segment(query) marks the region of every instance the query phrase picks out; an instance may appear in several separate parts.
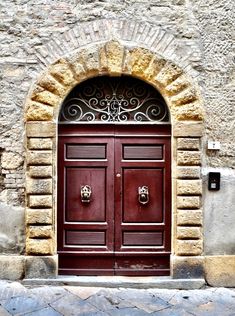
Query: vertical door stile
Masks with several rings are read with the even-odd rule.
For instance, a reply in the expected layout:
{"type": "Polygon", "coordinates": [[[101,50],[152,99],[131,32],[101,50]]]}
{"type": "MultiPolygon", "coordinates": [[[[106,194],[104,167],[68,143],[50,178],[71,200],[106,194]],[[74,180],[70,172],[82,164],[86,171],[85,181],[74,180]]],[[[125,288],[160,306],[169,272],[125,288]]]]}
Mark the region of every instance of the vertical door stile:
{"type": "Polygon", "coordinates": [[[114,222],[115,224],[114,215],[114,210],[115,206],[113,196],[114,196],[115,182],[114,184],[115,177],[114,172],[115,174],[115,166],[113,156],[115,148],[114,139],[115,138],[111,135],[108,139],[107,146],[107,156],[106,177],[106,181],[107,183],[105,192],[106,200],[106,221],[108,225],[107,230],[107,245],[108,251],[114,251],[114,243],[115,245],[114,237],[115,233],[114,232],[115,227],[114,222]]]}
{"type": "Polygon", "coordinates": [[[122,184],[123,178],[121,164],[121,153],[120,140],[117,136],[116,134],[116,130],[115,128],[114,143],[114,150],[115,172],[115,177],[114,182],[115,188],[114,203],[115,225],[115,244],[114,248],[115,252],[119,251],[121,247],[121,233],[122,211],[122,184]]]}

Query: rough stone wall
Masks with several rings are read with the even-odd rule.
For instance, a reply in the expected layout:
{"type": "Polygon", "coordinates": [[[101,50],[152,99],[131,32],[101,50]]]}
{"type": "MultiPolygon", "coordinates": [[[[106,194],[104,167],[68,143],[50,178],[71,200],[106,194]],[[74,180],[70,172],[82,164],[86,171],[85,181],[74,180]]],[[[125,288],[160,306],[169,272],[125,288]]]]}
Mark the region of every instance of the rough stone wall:
{"type": "MultiPolygon", "coordinates": [[[[205,175],[204,196],[205,206],[205,218],[206,252],[214,237],[215,231],[209,229],[211,224],[210,220],[212,215],[216,223],[222,220],[223,225],[218,225],[217,238],[214,244],[212,253],[218,254],[223,253],[224,246],[229,254],[235,254],[235,250],[228,247],[231,242],[232,234],[228,234],[229,238],[224,237],[224,227],[233,230],[230,224],[232,208],[232,198],[235,194],[235,189],[230,186],[230,190],[222,190],[217,193],[209,194],[206,187],[207,173],[210,168],[219,168],[222,173],[222,186],[234,183],[235,149],[233,145],[235,122],[234,97],[234,68],[235,64],[233,43],[234,39],[233,29],[234,13],[233,1],[210,0],[206,1],[198,0],[109,0],[97,1],[70,0],[66,1],[52,0],[0,0],[0,98],[1,102],[0,111],[0,154],[1,158],[0,177],[0,210],[2,219],[0,229],[0,253],[22,253],[24,249],[24,221],[25,159],[23,117],[23,108],[27,94],[32,84],[40,74],[43,54],[53,55],[53,48],[43,45],[52,39],[58,39],[76,24],[100,18],[119,19],[132,19],[150,23],[161,26],[176,38],[179,44],[177,50],[178,55],[182,55],[182,63],[187,59],[194,71],[194,78],[198,81],[205,101],[206,119],[206,136],[204,140],[204,156],[203,171],[205,175]],[[219,140],[221,144],[221,150],[217,152],[210,152],[206,150],[206,143],[208,139],[219,140]],[[227,216],[224,216],[224,208],[227,208],[227,216]],[[229,174],[230,183],[224,175],[229,174]],[[47,51],[39,51],[43,48],[47,47],[47,51]]],[[[70,44],[63,49],[69,52],[70,44]]],[[[74,41],[71,37],[71,46],[74,41]]]]}

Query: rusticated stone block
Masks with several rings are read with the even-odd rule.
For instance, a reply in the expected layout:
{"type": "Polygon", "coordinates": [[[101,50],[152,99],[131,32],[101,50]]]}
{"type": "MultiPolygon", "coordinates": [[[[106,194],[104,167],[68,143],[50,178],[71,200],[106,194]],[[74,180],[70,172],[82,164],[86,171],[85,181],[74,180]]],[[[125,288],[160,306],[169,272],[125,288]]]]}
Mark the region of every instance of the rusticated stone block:
{"type": "Polygon", "coordinates": [[[176,95],[171,97],[171,101],[174,105],[178,106],[190,103],[198,99],[198,95],[196,90],[194,88],[190,87],[190,88],[184,90],[176,95]]]}
{"type": "Polygon", "coordinates": [[[28,151],[27,159],[28,165],[51,165],[52,163],[52,152],[50,151],[28,151]]]}
{"type": "Polygon", "coordinates": [[[42,103],[47,104],[51,106],[58,106],[62,101],[62,99],[58,96],[50,92],[39,86],[36,86],[32,92],[31,94],[31,98],[34,102],[35,101],[42,103]]]}
{"type": "Polygon", "coordinates": [[[52,166],[30,166],[29,169],[29,173],[30,177],[35,178],[45,178],[52,177],[52,166]]]}
{"type": "Polygon", "coordinates": [[[26,185],[26,189],[28,194],[51,194],[52,192],[52,179],[34,179],[28,178],[27,181],[26,185]]]}
{"type": "Polygon", "coordinates": [[[199,150],[200,148],[200,140],[197,138],[178,138],[177,141],[177,149],[192,150],[199,150]]]}
{"type": "Polygon", "coordinates": [[[42,87],[46,90],[47,90],[63,98],[66,94],[67,90],[67,88],[65,87],[60,83],[53,77],[47,73],[48,74],[44,74],[40,79],[37,84],[42,87]]]}
{"type": "Polygon", "coordinates": [[[76,82],[73,76],[73,74],[68,63],[65,59],[61,58],[62,59],[57,60],[49,69],[50,74],[59,81],[59,83],[63,85],[64,86],[69,86],[69,87],[77,85],[76,84],[76,82]]]}
{"type": "Polygon", "coordinates": [[[177,194],[180,195],[201,195],[202,193],[202,181],[200,180],[177,180],[177,194]]]}
{"type": "Polygon", "coordinates": [[[196,179],[200,178],[201,168],[199,167],[182,167],[178,166],[176,170],[176,174],[177,178],[186,179],[196,179]]]}
{"type": "MultiPolygon", "coordinates": [[[[202,106],[199,100],[195,101],[192,100],[192,103],[189,99],[188,103],[179,107],[174,107],[171,112],[173,113],[174,111],[174,115],[176,119],[176,120],[181,121],[191,120],[194,121],[203,121],[204,117],[204,114],[202,110],[202,106]]],[[[182,101],[182,103],[185,102],[187,101],[182,101]]],[[[177,101],[180,102],[180,101],[181,100],[177,101]]]]}
{"type": "Polygon", "coordinates": [[[26,133],[27,137],[43,137],[41,138],[48,137],[55,137],[56,133],[56,129],[57,127],[56,123],[52,122],[27,122],[26,125],[26,133]]]}
{"type": "Polygon", "coordinates": [[[30,149],[34,149],[38,150],[43,149],[52,149],[52,139],[50,138],[29,138],[28,141],[28,148],[30,149]]]}
{"type": "Polygon", "coordinates": [[[201,227],[188,227],[178,226],[177,229],[177,238],[180,239],[201,239],[202,237],[201,227]]]}
{"type": "Polygon", "coordinates": [[[176,243],[176,255],[180,255],[184,256],[185,255],[194,256],[198,256],[202,254],[203,248],[203,244],[202,240],[177,240],[176,243]]]}
{"type": "Polygon", "coordinates": [[[52,209],[33,209],[27,208],[26,211],[26,222],[29,224],[52,224],[52,209]]]}
{"type": "Polygon", "coordinates": [[[185,257],[181,256],[172,256],[171,260],[172,266],[172,275],[174,279],[187,279],[204,278],[204,257],[202,256],[185,257]]]}
{"type": "Polygon", "coordinates": [[[56,255],[54,256],[26,256],[25,259],[25,277],[26,279],[37,278],[37,279],[44,278],[42,279],[54,278],[57,276],[58,266],[58,256],[56,255]]]}
{"type": "Polygon", "coordinates": [[[48,255],[53,254],[53,240],[51,239],[35,239],[27,238],[26,243],[26,252],[27,254],[38,255],[48,255]]]}
{"type": "Polygon", "coordinates": [[[99,50],[99,55],[100,69],[100,73],[104,72],[104,73],[108,72],[108,62],[107,58],[106,51],[105,47],[101,47],[99,50]]]}
{"type": "Polygon", "coordinates": [[[2,168],[6,170],[14,170],[21,166],[23,164],[24,160],[24,159],[22,156],[15,152],[8,151],[4,151],[1,156],[1,168],[2,168]]]}
{"type": "Polygon", "coordinates": [[[164,66],[166,64],[166,60],[159,56],[154,56],[154,57],[150,62],[149,66],[145,69],[145,76],[147,79],[151,79],[155,82],[156,81],[155,78],[156,76],[164,66]]]}
{"type": "Polygon", "coordinates": [[[185,75],[180,75],[178,78],[171,83],[165,88],[168,95],[172,95],[176,94],[180,92],[186,88],[190,86],[190,83],[188,79],[185,75]]]}
{"type": "MultiPolygon", "coordinates": [[[[24,268],[25,258],[24,256],[8,255],[10,256],[2,255],[0,257],[0,279],[14,280],[18,280],[23,278],[24,276],[24,268]]],[[[5,315],[4,312],[3,315],[5,315]]]]}
{"type": "Polygon", "coordinates": [[[69,57],[68,61],[70,64],[71,69],[73,69],[74,76],[78,83],[84,79],[88,77],[87,76],[85,69],[84,63],[79,53],[71,57],[69,57]]]}
{"type": "Polygon", "coordinates": [[[29,121],[50,121],[53,117],[53,107],[52,107],[38,102],[32,101],[28,103],[28,104],[26,112],[26,120],[29,121]]]}
{"type": "Polygon", "coordinates": [[[210,286],[219,287],[235,287],[235,256],[233,255],[219,255],[215,256],[206,256],[205,259],[205,277],[207,282],[210,286]]]}
{"type": "Polygon", "coordinates": [[[52,207],[52,196],[50,195],[29,195],[29,207],[34,208],[48,208],[52,207]]]}
{"type": "Polygon", "coordinates": [[[154,56],[153,54],[146,49],[142,48],[134,48],[133,50],[129,51],[129,61],[132,74],[141,75],[146,76],[145,71],[149,65],[154,56]]]}
{"type": "Polygon", "coordinates": [[[77,57],[79,64],[82,64],[86,70],[86,76],[93,76],[98,75],[100,66],[99,65],[99,57],[98,48],[96,45],[95,47],[91,47],[84,49],[79,52],[79,56],[77,57]]]}
{"type": "Polygon", "coordinates": [[[197,165],[201,165],[201,152],[197,151],[178,151],[177,154],[177,164],[180,165],[187,165],[192,166],[197,165]]]}
{"type": "Polygon", "coordinates": [[[177,221],[177,225],[198,225],[198,226],[202,225],[202,210],[178,210],[177,221]]]}
{"type": "Polygon", "coordinates": [[[113,75],[122,73],[122,68],[124,52],[124,48],[123,47],[119,42],[115,41],[111,41],[107,43],[105,47],[106,53],[107,62],[108,68],[109,73],[113,75]]]}
{"type": "Polygon", "coordinates": [[[48,226],[29,226],[28,229],[28,237],[31,238],[51,238],[52,236],[52,226],[50,225],[46,225],[48,226]]]}
{"type": "Polygon", "coordinates": [[[182,74],[182,69],[181,69],[174,64],[169,62],[167,62],[156,77],[155,79],[164,86],[166,86],[170,83],[172,82],[178,77],[182,74]]]}
{"type": "Polygon", "coordinates": [[[176,137],[202,137],[204,128],[202,122],[198,122],[200,121],[196,122],[176,122],[173,127],[173,136],[176,137]]]}
{"type": "Polygon", "coordinates": [[[178,196],[177,199],[177,207],[180,209],[199,209],[201,206],[201,198],[198,196],[191,196],[193,197],[187,196],[178,196]]]}

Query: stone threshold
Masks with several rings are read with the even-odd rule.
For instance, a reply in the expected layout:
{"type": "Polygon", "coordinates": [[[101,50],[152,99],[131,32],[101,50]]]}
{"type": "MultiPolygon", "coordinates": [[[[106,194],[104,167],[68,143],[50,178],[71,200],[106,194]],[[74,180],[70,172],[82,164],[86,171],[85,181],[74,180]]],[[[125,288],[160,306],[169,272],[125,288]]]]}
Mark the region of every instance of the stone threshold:
{"type": "Polygon", "coordinates": [[[126,288],[147,289],[151,288],[168,289],[182,289],[186,290],[203,288],[206,284],[204,279],[174,279],[170,277],[137,277],[115,276],[59,276],[54,279],[23,279],[22,284],[26,286],[38,286],[42,285],[65,286],[97,287],[116,288],[126,288]]]}

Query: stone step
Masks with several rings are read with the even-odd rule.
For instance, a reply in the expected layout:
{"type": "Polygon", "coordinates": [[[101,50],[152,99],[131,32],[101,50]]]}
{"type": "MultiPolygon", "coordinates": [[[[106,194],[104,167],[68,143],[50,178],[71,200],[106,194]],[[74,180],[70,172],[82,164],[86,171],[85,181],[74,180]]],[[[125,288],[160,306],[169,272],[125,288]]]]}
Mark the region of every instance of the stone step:
{"type": "Polygon", "coordinates": [[[22,280],[22,284],[27,286],[42,285],[67,286],[67,285],[72,286],[96,287],[119,288],[128,288],[147,289],[151,288],[168,289],[182,289],[186,290],[193,289],[198,289],[203,288],[206,284],[204,279],[174,279],[170,277],[137,277],[115,276],[59,276],[54,279],[26,279],[22,280]]]}

